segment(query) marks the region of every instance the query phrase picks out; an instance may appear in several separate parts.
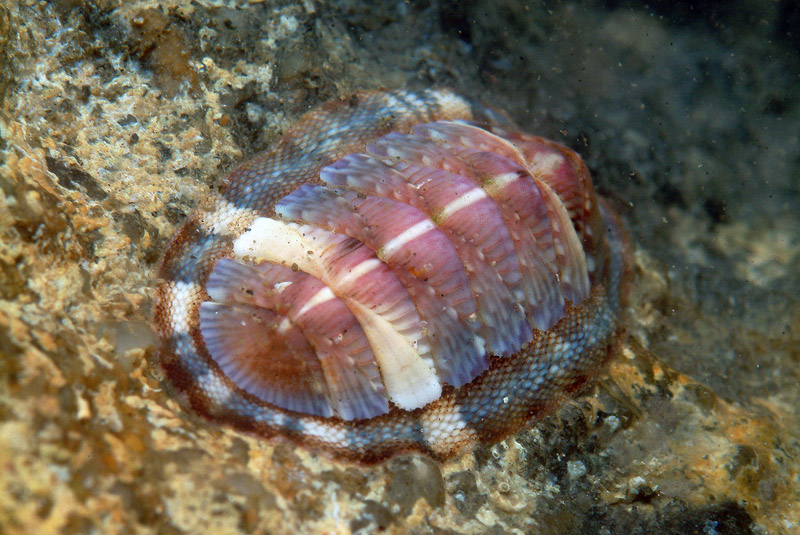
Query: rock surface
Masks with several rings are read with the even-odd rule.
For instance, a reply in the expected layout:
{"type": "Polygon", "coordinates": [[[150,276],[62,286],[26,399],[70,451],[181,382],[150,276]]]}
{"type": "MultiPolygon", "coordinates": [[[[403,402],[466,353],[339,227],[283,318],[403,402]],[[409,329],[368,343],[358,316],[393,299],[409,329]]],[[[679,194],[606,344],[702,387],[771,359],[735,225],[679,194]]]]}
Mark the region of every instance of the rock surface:
{"type": "Polygon", "coordinates": [[[514,2],[336,2],[192,2],[99,0],[48,4],[17,1],[0,8],[0,471],[0,533],[431,533],[794,533],[800,530],[800,352],[800,241],[800,65],[796,2],[743,1],[700,8],[665,2],[568,2],[525,8],[514,2]],[[505,109],[524,129],[566,143],[584,156],[602,193],[623,213],[637,247],[628,345],[595,387],[529,429],[493,447],[480,447],[444,465],[410,455],[370,469],[337,464],[307,452],[210,426],[181,409],[163,388],[158,370],[147,363],[156,342],[150,323],[155,272],[165,243],[205,192],[236,162],[263,149],[311,106],[357,89],[440,85],[505,109]]]}

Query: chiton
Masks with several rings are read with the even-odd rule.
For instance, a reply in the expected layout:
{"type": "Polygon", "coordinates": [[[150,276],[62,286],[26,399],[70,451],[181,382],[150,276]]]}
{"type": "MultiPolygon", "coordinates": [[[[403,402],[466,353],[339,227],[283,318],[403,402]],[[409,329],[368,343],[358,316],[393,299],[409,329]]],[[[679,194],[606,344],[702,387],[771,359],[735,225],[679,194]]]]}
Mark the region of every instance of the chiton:
{"type": "Polygon", "coordinates": [[[596,376],[622,339],[628,255],[624,231],[615,215],[594,192],[586,165],[571,149],[519,131],[498,114],[442,89],[418,92],[362,92],[309,112],[272,148],[231,172],[185,223],[166,250],[156,296],[155,323],[161,338],[159,361],[176,396],[203,417],[270,439],[285,439],[345,460],[371,464],[401,452],[418,451],[445,460],[475,441],[494,442],[554,406],[596,376]]]}

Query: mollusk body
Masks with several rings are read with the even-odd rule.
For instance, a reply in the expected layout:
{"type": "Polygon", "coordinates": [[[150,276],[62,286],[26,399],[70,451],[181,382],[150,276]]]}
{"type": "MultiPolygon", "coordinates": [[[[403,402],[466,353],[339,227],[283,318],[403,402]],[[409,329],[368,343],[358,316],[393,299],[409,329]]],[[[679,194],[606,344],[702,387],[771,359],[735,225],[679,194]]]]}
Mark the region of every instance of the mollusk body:
{"type": "Polygon", "coordinates": [[[595,196],[586,166],[573,151],[546,140],[498,126],[495,115],[446,91],[361,93],[310,112],[272,149],[233,171],[185,224],[165,253],[154,318],[161,337],[160,362],[177,394],[201,415],[265,437],[282,437],[348,460],[371,463],[404,451],[419,451],[443,460],[476,440],[493,441],[516,429],[597,374],[620,340],[627,254],[624,236],[614,215],[595,196]]]}

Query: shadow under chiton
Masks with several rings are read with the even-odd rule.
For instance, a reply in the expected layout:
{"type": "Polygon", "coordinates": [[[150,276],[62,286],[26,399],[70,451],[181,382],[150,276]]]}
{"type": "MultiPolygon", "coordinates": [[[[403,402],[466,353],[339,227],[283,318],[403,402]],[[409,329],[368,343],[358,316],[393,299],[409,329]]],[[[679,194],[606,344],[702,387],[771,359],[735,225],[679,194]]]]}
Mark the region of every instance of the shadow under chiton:
{"type": "Polygon", "coordinates": [[[629,252],[618,219],[594,193],[587,168],[575,152],[550,141],[512,129],[490,112],[445,90],[366,92],[327,104],[305,115],[274,147],[234,170],[181,228],[165,253],[154,319],[161,338],[159,360],[173,389],[183,402],[208,419],[268,438],[284,438],[342,459],[368,464],[402,452],[418,451],[446,460],[470,443],[496,441],[553,406],[597,374],[621,340],[629,252]]]}

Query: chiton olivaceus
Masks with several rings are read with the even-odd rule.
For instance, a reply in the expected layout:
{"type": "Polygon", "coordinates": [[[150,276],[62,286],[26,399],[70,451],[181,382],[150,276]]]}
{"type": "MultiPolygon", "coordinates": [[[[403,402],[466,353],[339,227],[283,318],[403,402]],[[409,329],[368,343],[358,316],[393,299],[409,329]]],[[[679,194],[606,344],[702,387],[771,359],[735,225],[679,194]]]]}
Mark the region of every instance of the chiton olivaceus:
{"type": "Polygon", "coordinates": [[[444,460],[475,441],[492,442],[517,429],[595,377],[621,340],[628,254],[620,222],[594,192],[586,165],[571,149],[512,129],[495,114],[445,90],[359,93],[309,112],[271,149],[234,170],[188,220],[165,251],[154,319],[161,338],[159,361],[175,394],[202,416],[266,438],[284,438],[342,459],[368,463],[413,450],[444,460]]]}

